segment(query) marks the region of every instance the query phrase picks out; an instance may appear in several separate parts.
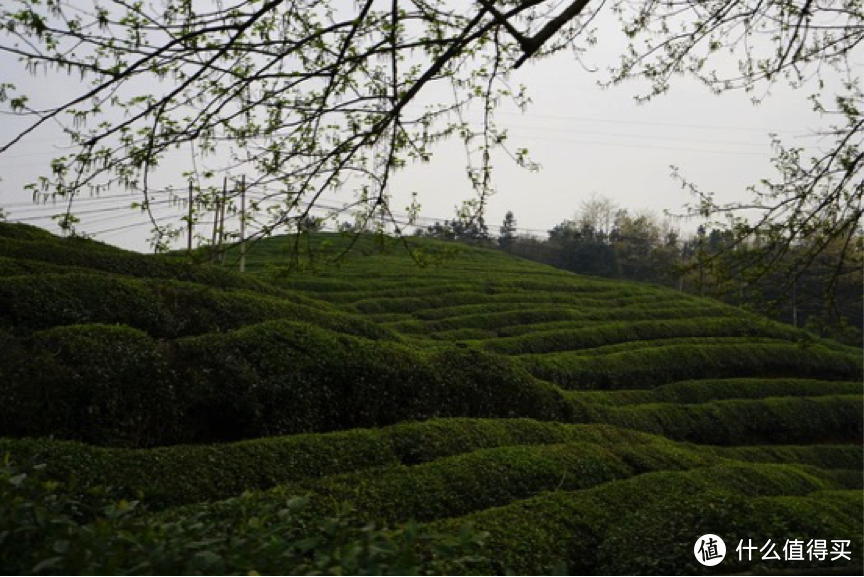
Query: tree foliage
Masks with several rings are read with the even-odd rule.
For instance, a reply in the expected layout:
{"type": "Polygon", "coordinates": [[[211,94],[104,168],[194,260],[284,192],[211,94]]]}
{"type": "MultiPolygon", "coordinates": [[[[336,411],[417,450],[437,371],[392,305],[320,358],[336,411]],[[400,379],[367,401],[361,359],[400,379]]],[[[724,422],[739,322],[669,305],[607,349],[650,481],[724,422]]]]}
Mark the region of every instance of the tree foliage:
{"type": "Polygon", "coordinates": [[[517,222],[512,211],[508,211],[505,215],[500,231],[498,239],[498,244],[501,249],[509,252],[516,240],[517,222]]]}
{"type": "MultiPolygon", "coordinates": [[[[862,212],[862,93],[853,56],[864,38],[864,8],[859,0],[609,1],[483,0],[461,3],[438,0],[369,0],[336,6],[310,0],[163,0],[150,4],[108,0],[87,6],[62,0],[16,0],[0,8],[0,51],[19,57],[30,72],[66,72],[83,77],[80,92],[69,100],[43,105],[8,82],[0,85],[0,98],[12,112],[32,118],[32,123],[0,145],[1,154],[47,123],[60,122],[74,148],[51,163],[49,172],[33,185],[33,192],[61,196],[70,202],[61,226],[73,227],[72,199],[83,190],[122,186],[139,191],[148,210],[158,164],[178,152],[214,156],[218,170],[191,163],[185,176],[191,178],[199,197],[216,196],[223,176],[246,175],[264,235],[306,220],[326,192],[350,188],[358,192],[342,210],[353,210],[360,225],[376,216],[404,229],[391,210],[388,193],[392,173],[413,161],[429,161],[436,143],[450,136],[464,140],[469,157],[467,173],[480,214],[492,187],[492,151],[501,147],[518,163],[531,166],[525,150],[507,148],[506,133],[495,122],[494,109],[507,97],[523,107],[529,101],[524,91],[508,84],[508,75],[526,61],[589,45],[605,32],[591,27],[600,10],[614,10],[631,42],[608,81],[619,82],[636,77],[650,80],[649,98],[666,92],[677,75],[694,75],[715,92],[740,89],[763,95],[778,81],[809,92],[817,109],[837,120],[824,136],[822,154],[810,159],[798,148],[776,144],[776,174],[753,189],[754,201],[720,206],[709,193],[684,180],[700,200],[693,211],[707,217],[731,215],[728,225],[740,241],[758,236],[765,249],[755,275],[779,263],[801,239],[822,239],[790,263],[792,280],[831,244],[841,243],[839,268],[847,264],[862,212]],[[482,120],[478,130],[463,115],[470,103],[479,104],[482,120]],[[825,88],[831,74],[845,79],[836,94],[825,88]],[[756,217],[737,217],[741,209],[755,209],[756,217]]],[[[157,249],[166,247],[180,225],[159,223],[152,215],[157,249]]]]}

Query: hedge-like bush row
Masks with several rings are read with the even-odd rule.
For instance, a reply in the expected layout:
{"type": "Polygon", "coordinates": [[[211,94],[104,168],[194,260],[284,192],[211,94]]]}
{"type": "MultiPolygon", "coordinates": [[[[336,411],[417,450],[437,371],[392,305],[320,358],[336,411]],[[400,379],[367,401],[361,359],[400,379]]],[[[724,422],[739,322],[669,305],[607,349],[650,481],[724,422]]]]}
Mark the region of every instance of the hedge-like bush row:
{"type": "Polygon", "coordinates": [[[21,436],[49,436],[100,443],[133,446],[149,446],[176,439],[186,424],[175,377],[168,363],[163,347],[144,333],[128,327],[97,325],[78,325],[37,332],[26,344],[0,330],[0,345],[3,351],[0,364],[0,435],[21,436]]]}
{"type": "MultiPolygon", "coordinates": [[[[447,317],[437,317],[433,320],[423,320],[426,311],[415,311],[396,313],[378,313],[366,315],[378,322],[390,323],[387,328],[411,334],[433,334],[462,329],[477,329],[495,332],[489,338],[503,336],[513,337],[556,330],[589,330],[603,321],[604,325],[613,320],[649,320],[669,318],[723,317],[731,322],[733,315],[728,309],[718,307],[714,309],[692,306],[674,308],[632,307],[599,310],[592,306],[587,312],[571,305],[554,307],[531,304],[524,306],[506,304],[502,305],[485,305],[471,308],[488,308],[490,311],[447,317]]],[[[801,337],[804,333],[797,333],[795,337],[801,337]]]]}
{"type": "Polygon", "coordinates": [[[650,390],[583,391],[568,391],[567,396],[575,401],[608,405],[622,405],[656,403],[700,403],[709,401],[742,398],[758,399],[772,397],[796,397],[801,396],[812,397],[829,395],[864,394],[864,388],[860,382],[848,381],[829,381],[810,379],[780,378],[738,378],[736,379],[710,379],[683,381],[666,384],[650,390]]]}
{"type": "Polygon", "coordinates": [[[580,311],[582,318],[571,321],[564,321],[505,326],[497,329],[498,335],[502,337],[515,337],[537,332],[550,331],[571,328],[578,328],[591,322],[604,321],[634,321],[691,318],[695,315],[704,318],[714,317],[735,318],[742,315],[736,311],[725,306],[700,306],[687,303],[687,306],[648,305],[638,306],[626,306],[619,308],[602,311],[580,311]]]}
{"type": "MultiPolygon", "coordinates": [[[[727,555],[721,570],[734,572],[766,567],[759,556],[751,563],[738,564],[735,549],[739,539],[752,539],[761,546],[769,537],[782,543],[791,538],[851,539],[853,560],[848,566],[861,566],[861,491],[822,492],[834,488],[829,480],[815,476],[813,470],[777,465],[722,465],[683,471],[649,473],[582,491],[545,493],[537,497],[436,524],[449,531],[470,521],[478,530],[488,531],[487,552],[491,564],[479,570],[484,573],[542,574],[554,570],[577,574],[713,574],[716,569],[700,566],[693,555],[693,546],[698,536],[708,533],[719,534],[727,544],[727,555]]],[[[798,562],[796,571],[819,563],[798,562]]]]}
{"type": "Polygon", "coordinates": [[[658,290],[646,291],[640,287],[636,291],[625,286],[613,290],[575,292],[569,289],[579,285],[577,277],[556,281],[557,291],[552,290],[537,292],[502,287],[496,281],[483,281],[481,272],[478,279],[471,279],[471,272],[463,271],[461,275],[443,279],[435,277],[416,279],[407,270],[402,278],[415,279],[415,285],[407,287],[395,282],[390,288],[375,289],[366,286],[366,281],[362,278],[357,279],[354,290],[331,293],[315,293],[332,302],[345,304],[379,300],[385,301],[394,299],[435,297],[442,293],[456,295],[468,302],[443,302],[439,306],[418,312],[424,315],[444,317],[454,315],[482,312],[483,308],[510,306],[536,306],[544,304],[566,304],[582,308],[596,307],[603,309],[623,306],[625,302],[636,306],[653,302],[691,303],[674,293],[665,294],[658,290]],[[468,300],[472,295],[477,301],[468,300]]]}
{"type": "MultiPolygon", "coordinates": [[[[7,237],[0,240],[0,256],[9,258],[39,261],[57,265],[66,265],[137,277],[180,280],[213,286],[219,288],[230,288],[245,289],[277,296],[283,295],[285,291],[247,275],[240,275],[215,266],[187,262],[178,258],[167,258],[163,256],[145,255],[122,250],[94,241],[77,238],[62,239],[53,237],[26,240],[7,237]]],[[[4,227],[15,227],[20,225],[0,223],[4,227]]]]}
{"type": "Polygon", "coordinates": [[[568,491],[587,488],[650,471],[687,469],[716,463],[721,460],[710,454],[678,448],[670,443],[644,444],[633,446],[625,444],[604,445],[582,442],[578,443],[538,446],[514,446],[481,450],[413,466],[398,465],[349,473],[282,487],[260,496],[263,501],[301,493],[322,508],[326,503],[345,502],[372,519],[394,522],[416,519],[422,521],[454,517],[524,499],[546,491],[568,491]]]}
{"type": "Polygon", "coordinates": [[[0,333],[6,349],[0,361],[0,393],[6,402],[0,404],[0,435],[50,435],[93,443],[126,446],[225,441],[272,435],[380,426],[410,419],[424,419],[440,416],[481,417],[529,417],[544,420],[574,421],[572,407],[557,388],[531,377],[523,368],[503,357],[443,344],[426,352],[389,341],[368,339],[337,333],[302,323],[271,321],[224,333],[212,333],[165,342],[154,341],[143,332],[127,327],[99,325],[74,325],[39,331],[21,343],[7,333],[0,333]]]}
{"type": "Polygon", "coordinates": [[[657,315],[646,319],[661,318],[664,311],[674,314],[682,311],[707,310],[711,313],[717,309],[728,316],[739,314],[735,309],[723,306],[700,306],[691,302],[665,298],[661,300],[654,296],[647,298],[636,297],[632,299],[624,298],[608,298],[589,301],[537,302],[533,299],[522,302],[514,295],[512,302],[501,302],[414,311],[414,316],[429,321],[431,326],[451,326],[446,323],[466,323],[479,316],[490,314],[509,314],[519,312],[535,311],[542,312],[566,311],[573,321],[595,321],[616,320],[617,315],[626,320],[639,315],[657,315]]]}
{"type": "Polygon", "coordinates": [[[36,226],[19,223],[13,224],[4,222],[0,222],[0,238],[5,239],[12,239],[30,241],[51,241],[56,239],[57,237],[46,230],[36,226]]]}
{"type": "MultiPolygon", "coordinates": [[[[563,291],[559,293],[501,292],[501,288],[490,292],[481,286],[474,289],[449,293],[445,296],[438,296],[433,289],[425,296],[380,298],[377,294],[366,299],[354,301],[350,303],[355,309],[365,314],[396,313],[413,313],[419,318],[444,318],[451,313],[438,313],[437,310],[446,307],[468,306],[501,303],[526,303],[549,304],[555,303],[587,306],[588,304],[578,291],[563,291]]],[[[649,292],[644,297],[627,295],[619,286],[619,290],[594,298],[593,302],[597,307],[622,306],[629,302],[647,302],[656,301],[660,302],[680,299],[676,293],[655,295],[649,292]]],[[[600,292],[590,292],[595,296],[600,292]]]]}
{"type": "Polygon", "coordinates": [[[0,278],[24,275],[31,275],[49,273],[86,273],[91,271],[87,268],[63,265],[58,265],[36,260],[19,259],[6,257],[0,257],[0,278]]]}
{"type": "Polygon", "coordinates": [[[482,449],[520,445],[532,446],[585,443],[603,446],[659,444],[673,446],[670,442],[643,433],[602,425],[576,425],[520,419],[485,420],[456,418],[404,423],[382,428],[265,438],[235,443],[164,447],[138,450],[98,447],[74,442],[46,439],[0,439],[0,454],[10,453],[18,461],[31,464],[51,463],[49,473],[57,479],[76,478],[83,487],[103,485],[115,488],[123,497],[141,494],[149,507],[158,508],[225,499],[245,491],[265,489],[278,485],[388,465],[415,465],[482,449]]]}
{"type": "Polygon", "coordinates": [[[435,340],[452,342],[457,341],[482,340],[495,338],[495,334],[488,330],[477,328],[462,328],[436,332],[428,336],[427,338],[435,340]]]}
{"type": "Polygon", "coordinates": [[[167,280],[140,279],[95,273],[72,273],[68,274],[43,274],[0,278],[0,325],[19,331],[29,331],[72,324],[123,324],[142,330],[155,337],[170,338],[228,330],[269,320],[284,319],[312,322],[319,326],[341,332],[373,338],[394,338],[392,333],[362,318],[343,313],[333,308],[299,295],[285,295],[279,298],[242,290],[219,290],[205,285],[167,280]]]}
{"type": "Polygon", "coordinates": [[[575,353],[553,353],[518,357],[525,367],[537,377],[570,389],[639,389],[682,380],[742,377],[785,377],[860,380],[862,373],[862,360],[860,356],[832,350],[817,344],[749,343],[743,338],[738,343],[692,344],[675,344],[658,342],[656,346],[640,350],[616,352],[602,355],[591,355],[575,353]]]}
{"type": "Polygon", "coordinates": [[[790,326],[759,319],[746,318],[702,317],[697,309],[691,312],[691,316],[685,319],[648,320],[612,323],[597,323],[587,326],[561,330],[536,332],[513,337],[496,338],[483,343],[483,349],[509,355],[570,351],[604,346],[611,344],[660,339],[695,337],[760,337],[795,341],[809,335],[790,326]]]}
{"type": "Polygon", "coordinates": [[[861,395],[839,395],[808,398],[781,398],[713,401],[695,405],[679,404],[650,404],[613,407],[597,405],[586,408],[587,419],[665,436],[671,439],[714,445],[837,443],[860,443],[864,437],[864,402],[861,395]]]}
{"type": "Polygon", "coordinates": [[[679,302],[678,295],[661,293],[642,296],[628,296],[616,292],[598,297],[587,297],[563,293],[510,293],[489,295],[478,292],[466,293],[465,299],[472,302],[454,304],[442,301],[432,301],[429,308],[422,308],[411,311],[412,316],[420,319],[434,321],[463,316],[531,309],[568,308],[579,310],[618,310],[628,305],[636,307],[646,305],[679,302]]]}
{"type": "Polygon", "coordinates": [[[858,472],[859,480],[864,466],[864,455],[859,444],[848,444],[846,445],[816,445],[796,446],[790,445],[722,447],[700,447],[700,450],[710,451],[721,457],[742,461],[772,463],[797,463],[829,470],[854,470],[858,472]]]}

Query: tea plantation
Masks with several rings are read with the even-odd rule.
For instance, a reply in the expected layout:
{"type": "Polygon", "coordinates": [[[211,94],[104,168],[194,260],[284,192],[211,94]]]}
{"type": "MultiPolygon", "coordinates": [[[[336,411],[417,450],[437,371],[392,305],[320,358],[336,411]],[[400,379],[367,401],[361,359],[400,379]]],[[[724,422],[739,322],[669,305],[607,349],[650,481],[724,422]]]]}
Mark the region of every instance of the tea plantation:
{"type": "Polygon", "coordinates": [[[398,241],[330,234],[266,239],[250,246],[246,274],[236,274],[237,250],[228,251],[221,265],[194,264],[184,255],[144,256],[83,239],[60,239],[32,226],[0,224],[0,458],[0,573],[343,573],[454,573],[711,574],[822,571],[861,573],[864,545],[862,351],[725,305],[656,286],[578,276],[494,251],[424,240],[398,241]],[[720,535],[727,545],[726,559],[712,568],[697,563],[693,543],[705,533],[720,535]],[[738,556],[739,541],[763,546],[770,538],[781,559],[738,556]],[[801,560],[785,560],[783,547],[790,539],[804,542],[801,560]],[[807,553],[809,540],[827,540],[828,555],[807,553]],[[844,555],[831,554],[837,541],[847,541],[844,555]]]}

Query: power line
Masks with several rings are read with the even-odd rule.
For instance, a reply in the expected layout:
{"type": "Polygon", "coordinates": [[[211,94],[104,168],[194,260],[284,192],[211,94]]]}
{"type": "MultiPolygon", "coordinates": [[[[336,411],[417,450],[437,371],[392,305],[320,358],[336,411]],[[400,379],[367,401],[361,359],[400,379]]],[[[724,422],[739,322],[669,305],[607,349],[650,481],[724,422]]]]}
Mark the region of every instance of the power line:
{"type": "Polygon", "coordinates": [[[587,122],[632,125],[657,126],[663,126],[693,129],[707,129],[737,131],[759,132],[764,133],[786,133],[801,132],[797,130],[784,129],[774,130],[767,128],[762,128],[722,125],[705,125],[684,123],[664,122],[636,121],[616,119],[600,118],[594,118],[578,116],[545,114],[500,112],[499,110],[496,114],[507,116],[512,116],[541,118],[545,118],[561,120],[575,120],[587,122]]]}
{"type": "Polygon", "coordinates": [[[645,149],[654,150],[665,150],[696,153],[713,154],[721,154],[741,156],[759,156],[763,158],[773,156],[769,153],[749,152],[742,152],[723,150],[716,150],[696,148],[688,148],[664,146],[631,144],[607,142],[587,140],[574,140],[562,138],[535,136],[528,135],[521,138],[531,140],[535,140],[559,142],[564,142],[572,144],[581,144],[627,148],[645,149]]]}
{"type": "MultiPolygon", "coordinates": [[[[112,207],[81,211],[67,211],[75,216],[91,214],[103,214],[120,210],[136,210],[129,206],[115,206],[117,207],[112,207]]],[[[61,212],[56,212],[51,214],[35,215],[30,215],[20,218],[16,218],[14,222],[29,222],[53,218],[55,215],[66,213],[67,209],[61,209],[61,212]]],[[[148,203],[150,206],[176,202],[170,199],[157,201],[152,201],[148,203]]]]}
{"type": "Polygon", "coordinates": [[[727,144],[739,146],[750,146],[765,147],[766,143],[761,142],[743,141],[718,140],[702,138],[693,138],[669,136],[661,136],[653,134],[628,133],[595,131],[585,131],[573,128],[558,127],[528,126],[511,125],[502,127],[508,130],[529,130],[570,133],[582,135],[602,136],[652,139],[668,141],[693,142],[697,142],[707,144],[727,144]]]}
{"type": "MultiPolygon", "coordinates": [[[[60,196],[47,199],[32,200],[29,202],[25,202],[9,204],[0,204],[4,208],[32,208],[47,207],[49,199],[52,203],[52,206],[62,203],[69,203],[69,197],[60,196]]],[[[133,192],[111,195],[101,195],[81,197],[77,196],[72,199],[73,204],[80,203],[99,203],[103,201],[127,198],[135,198],[136,193],[144,192],[136,190],[133,192]]],[[[174,192],[173,188],[168,187],[164,189],[149,190],[147,195],[159,195],[174,192]]]]}

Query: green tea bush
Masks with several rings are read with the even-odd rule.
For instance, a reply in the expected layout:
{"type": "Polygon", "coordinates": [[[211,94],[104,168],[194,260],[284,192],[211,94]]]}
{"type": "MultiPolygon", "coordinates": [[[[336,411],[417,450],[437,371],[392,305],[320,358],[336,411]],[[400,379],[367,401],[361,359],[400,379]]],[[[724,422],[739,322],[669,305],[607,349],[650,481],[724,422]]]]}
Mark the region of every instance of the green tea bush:
{"type": "MultiPolygon", "coordinates": [[[[198,264],[164,256],[144,255],[122,250],[93,241],[73,238],[63,239],[51,236],[51,238],[27,240],[7,237],[0,239],[0,256],[9,258],[39,261],[57,265],[72,266],[137,277],[180,280],[213,286],[219,288],[230,288],[245,289],[276,296],[283,295],[284,291],[262,281],[225,270],[215,266],[198,264]]],[[[3,225],[15,227],[19,225],[3,225]]]]}
{"type": "MultiPolygon", "coordinates": [[[[818,471],[778,465],[719,465],[683,471],[648,473],[581,491],[545,493],[536,497],[439,523],[444,530],[469,522],[489,533],[488,546],[490,564],[480,568],[486,573],[538,574],[558,569],[576,574],[661,573],[689,574],[711,572],[698,565],[693,555],[693,544],[698,536],[707,533],[719,534],[734,547],[738,537],[790,537],[807,534],[813,538],[850,538],[855,542],[861,541],[860,494],[842,494],[835,498],[848,508],[842,515],[833,514],[838,507],[825,508],[829,513],[816,514],[808,499],[814,499],[816,506],[828,503],[815,492],[833,488],[831,482],[818,476],[818,471]],[[790,497],[788,507],[761,508],[762,499],[780,496],[790,497]],[[795,510],[804,505],[812,516],[809,520],[795,510]]],[[[856,563],[860,565],[861,551],[856,550],[856,563]]]]}
{"type": "Polygon", "coordinates": [[[190,407],[190,419],[201,429],[192,438],[229,440],[259,436],[328,430],[384,424],[378,418],[394,421],[421,403],[421,395],[434,385],[434,379],[415,355],[407,349],[345,337],[310,325],[280,321],[273,321],[222,334],[210,334],[176,341],[176,359],[186,383],[184,402],[190,407]]]}
{"type": "Polygon", "coordinates": [[[688,494],[679,499],[663,499],[631,515],[626,515],[619,526],[612,525],[597,551],[598,572],[609,574],[630,574],[654,572],[665,574],[716,574],[710,568],[699,565],[693,555],[693,544],[698,536],[710,532],[721,535],[727,545],[727,555],[722,564],[722,570],[733,574],[803,572],[815,574],[847,573],[854,574],[861,572],[861,521],[855,511],[862,508],[861,491],[832,491],[839,499],[832,498],[826,491],[815,491],[806,495],[788,496],[768,496],[751,499],[734,494],[688,494]],[[805,554],[804,562],[763,561],[758,549],[750,562],[745,556],[741,562],[735,550],[739,541],[751,539],[758,548],[771,538],[780,556],[787,539],[803,539],[805,546],[809,538],[847,539],[851,541],[851,560],[809,560],[805,554]],[[630,556],[621,552],[635,550],[648,554],[630,556]]]}
{"type": "Polygon", "coordinates": [[[122,495],[141,495],[151,509],[224,499],[248,491],[387,465],[415,465],[482,449],[519,445],[541,446],[560,443],[640,446],[661,442],[658,438],[634,431],[602,425],[573,425],[524,419],[437,419],[421,422],[405,423],[382,428],[265,438],[235,443],[163,447],[137,450],[99,447],[49,439],[0,439],[0,454],[12,453],[23,463],[52,463],[50,473],[60,479],[74,477],[84,486],[109,485],[119,490],[122,495]]]}
{"type": "Polygon", "coordinates": [[[680,380],[741,377],[804,377],[853,380],[862,378],[862,360],[860,356],[831,350],[819,345],[773,343],[769,344],[749,343],[744,339],[737,343],[709,344],[670,344],[629,352],[625,351],[599,355],[583,355],[572,353],[554,353],[519,357],[524,366],[534,375],[569,389],[623,389],[646,388],[680,380]]]}
{"type": "Polygon", "coordinates": [[[276,498],[287,492],[307,491],[311,503],[349,502],[359,511],[373,518],[394,522],[414,518],[422,521],[454,517],[527,498],[545,491],[567,491],[587,488],[648,471],[685,469],[717,462],[718,458],[661,444],[644,444],[636,447],[624,444],[569,443],[560,445],[514,446],[481,450],[412,466],[396,465],[333,476],[284,487],[260,496],[263,500],[276,498]]]}
{"type": "Polygon", "coordinates": [[[594,406],[592,417],[600,422],[662,435],[672,439],[716,445],[742,445],[764,443],[788,444],[805,443],[860,443],[864,435],[864,402],[859,394],[805,398],[776,398],[755,400],[745,399],[714,401],[696,405],[678,404],[651,404],[616,407],[594,406]]]}
{"type": "Polygon", "coordinates": [[[698,315],[701,318],[723,317],[732,320],[741,314],[737,311],[726,306],[696,305],[692,303],[681,303],[673,306],[660,304],[636,305],[598,311],[594,310],[577,313],[572,311],[572,320],[568,320],[501,326],[496,331],[500,337],[516,337],[535,333],[579,328],[600,322],[604,324],[616,321],[637,321],[687,319],[698,315]]]}
{"type": "MultiPolygon", "coordinates": [[[[9,344],[10,355],[0,363],[7,395],[13,400],[0,411],[0,435],[53,434],[61,438],[124,446],[149,446],[155,443],[227,441],[265,436],[385,425],[408,419],[424,419],[439,416],[500,417],[524,416],[547,420],[572,420],[571,405],[556,388],[533,378],[508,359],[445,345],[427,353],[393,342],[355,337],[306,324],[286,321],[269,321],[240,329],[156,343],[144,333],[128,327],[100,325],[71,325],[34,333],[32,337],[9,344]],[[154,403],[151,419],[146,402],[154,403]]],[[[157,306],[140,284],[121,285],[112,299],[106,296],[100,314],[115,314],[114,320],[136,322],[159,333],[159,324],[170,325],[172,310],[157,306]],[[113,309],[140,301],[142,305],[126,309],[131,320],[113,309]]],[[[4,341],[17,341],[5,331],[4,341]]]]}
{"type": "Polygon", "coordinates": [[[98,325],[59,327],[35,333],[29,350],[7,340],[12,352],[0,365],[0,398],[0,430],[2,434],[19,436],[28,435],[54,436],[105,445],[130,446],[149,446],[176,441],[181,413],[176,389],[160,346],[142,332],[126,327],[98,325]]]}
{"type": "Polygon", "coordinates": [[[88,269],[80,267],[52,264],[35,260],[20,259],[5,257],[0,257],[0,278],[4,277],[8,277],[49,273],[87,273],[88,269]]]}
{"type": "Polygon", "coordinates": [[[203,285],[173,281],[126,278],[104,274],[74,273],[33,275],[0,278],[0,323],[18,330],[34,330],[62,325],[94,323],[123,324],[137,328],[157,337],[170,338],[228,330],[250,324],[281,318],[311,321],[325,328],[375,338],[391,338],[391,333],[363,319],[325,308],[321,304],[300,296],[282,298],[270,297],[247,291],[224,291],[203,285]]]}
{"type": "Polygon", "coordinates": [[[36,226],[19,223],[14,224],[10,223],[0,222],[0,238],[5,239],[10,239],[30,241],[52,241],[58,238],[48,231],[42,228],[36,226]]]}
{"type": "Polygon", "coordinates": [[[686,319],[676,319],[633,321],[622,323],[598,324],[576,329],[536,332],[520,336],[500,338],[483,343],[487,350],[509,355],[566,351],[598,347],[614,343],[683,337],[767,337],[794,341],[802,337],[804,333],[786,325],[742,318],[726,318],[704,317],[695,311],[686,319]]]}
{"type": "Polygon", "coordinates": [[[503,357],[465,348],[452,348],[431,353],[429,358],[431,365],[435,367],[447,393],[441,400],[446,416],[489,417],[507,418],[518,417],[527,417],[544,420],[572,421],[574,417],[573,408],[558,389],[534,378],[518,365],[503,357]]]}
{"type": "MultiPolygon", "coordinates": [[[[589,316],[596,315],[601,317],[630,308],[635,310],[650,309],[655,307],[664,308],[668,306],[681,307],[688,306],[686,301],[682,302],[677,293],[658,292],[646,295],[629,296],[617,291],[613,295],[589,296],[574,295],[566,292],[558,293],[532,293],[528,292],[485,295],[476,292],[477,302],[465,304],[443,304],[438,307],[414,311],[414,315],[425,320],[443,320],[487,314],[507,313],[514,311],[541,310],[570,310],[572,314],[589,316]]],[[[731,311],[737,310],[730,307],[725,307],[731,311]]]]}
{"type": "Polygon", "coordinates": [[[710,379],[683,381],[667,384],[648,390],[590,391],[568,391],[568,397],[583,402],[610,405],[621,405],[655,403],[697,403],[738,398],[758,399],[772,397],[824,396],[828,395],[859,394],[863,392],[861,383],[850,381],[827,381],[812,379],[778,378],[739,378],[737,379],[710,379]]]}
{"type": "Polygon", "coordinates": [[[797,463],[825,469],[854,470],[860,472],[864,467],[864,453],[859,445],[853,444],[841,445],[771,446],[713,447],[707,448],[719,456],[741,461],[775,463],[797,463]]]}
{"type": "Polygon", "coordinates": [[[405,574],[464,573],[484,559],[481,555],[484,536],[465,526],[452,533],[437,532],[413,523],[391,527],[373,525],[345,508],[333,508],[318,516],[309,514],[302,499],[290,498],[248,506],[245,497],[234,498],[221,506],[236,513],[229,518],[207,510],[189,511],[176,520],[166,520],[138,511],[137,503],[123,500],[91,504],[77,496],[73,487],[44,479],[39,469],[23,470],[8,462],[0,466],[0,565],[4,573],[19,574],[405,574]]]}
{"type": "Polygon", "coordinates": [[[848,381],[828,381],[809,379],[784,378],[779,379],[739,379],[686,381],[664,385],[654,390],[656,402],[692,403],[737,398],[800,397],[859,394],[864,393],[864,387],[860,382],[848,381]]]}

